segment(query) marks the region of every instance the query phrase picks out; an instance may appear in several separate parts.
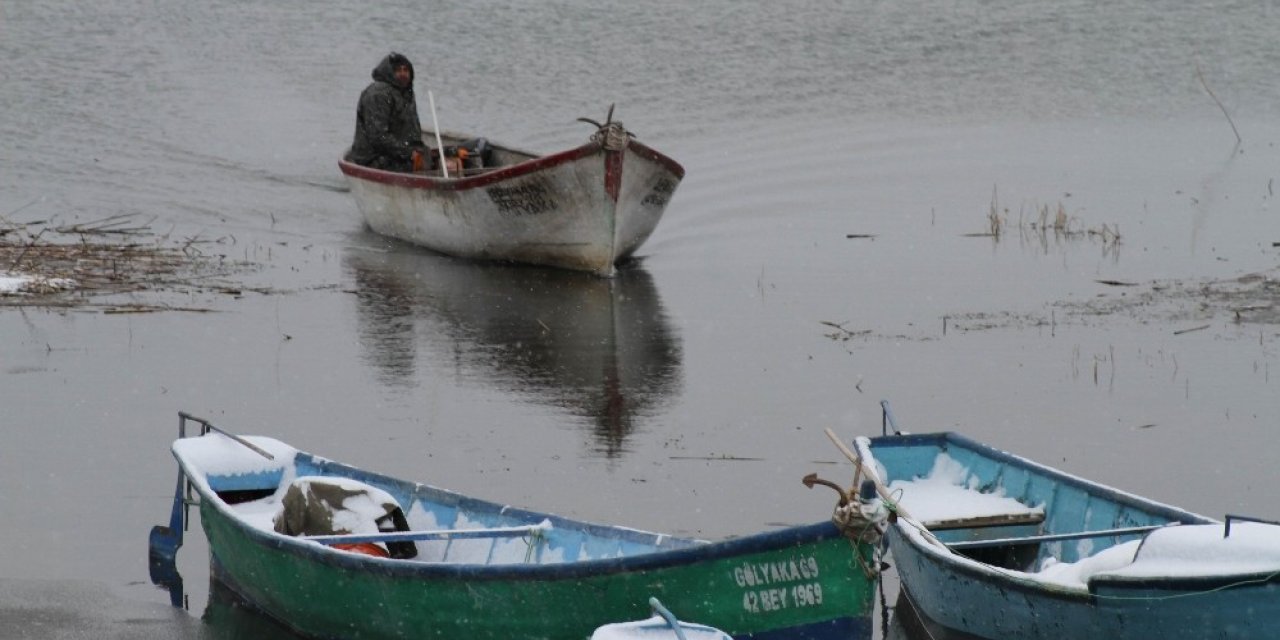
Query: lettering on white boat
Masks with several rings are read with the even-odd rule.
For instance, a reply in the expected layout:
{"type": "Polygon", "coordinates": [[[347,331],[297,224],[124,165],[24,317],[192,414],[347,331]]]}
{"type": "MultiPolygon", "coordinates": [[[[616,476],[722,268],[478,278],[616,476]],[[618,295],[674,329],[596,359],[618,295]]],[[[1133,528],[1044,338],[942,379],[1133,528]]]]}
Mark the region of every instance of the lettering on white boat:
{"type": "Polygon", "coordinates": [[[662,207],[666,205],[675,189],[675,183],[667,178],[661,178],[646,196],[641,200],[642,205],[662,207]]]}
{"type": "Polygon", "coordinates": [[[499,212],[520,215],[534,215],[546,212],[554,209],[556,205],[546,185],[539,183],[530,183],[516,186],[496,186],[485,189],[486,193],[497,208],[499,212]]]}
{"type": "Polygon", "coordinates": [[[742,601],[744,610],[753,613],[764,613],[799,607],[820,606],[823,601],[821,584],[815,581],[819,575],[819,567],[815,557],[802,556],[785,561],[747,562],[733,568],[733,578],[736,584],[744,590],[742,601]]]}

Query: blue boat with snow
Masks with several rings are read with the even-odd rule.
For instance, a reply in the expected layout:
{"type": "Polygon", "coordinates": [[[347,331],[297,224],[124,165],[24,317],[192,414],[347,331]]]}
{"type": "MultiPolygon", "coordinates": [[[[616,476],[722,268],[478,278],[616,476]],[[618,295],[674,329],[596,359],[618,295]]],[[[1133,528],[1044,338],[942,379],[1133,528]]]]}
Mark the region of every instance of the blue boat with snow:
{"type": "Polygon", "coordinates": [[[898,607],[909,606],[923,623],[985,639],[1144,639],[1179,640],[1276,638],[1280,616],[1280,523],[1229,515],[1222,522],[1092,482],[951,433],[858,438],[854,447],[861,471],[873,474],[886,504],[896,515],[885,534],[902,586],[898,607]]]}

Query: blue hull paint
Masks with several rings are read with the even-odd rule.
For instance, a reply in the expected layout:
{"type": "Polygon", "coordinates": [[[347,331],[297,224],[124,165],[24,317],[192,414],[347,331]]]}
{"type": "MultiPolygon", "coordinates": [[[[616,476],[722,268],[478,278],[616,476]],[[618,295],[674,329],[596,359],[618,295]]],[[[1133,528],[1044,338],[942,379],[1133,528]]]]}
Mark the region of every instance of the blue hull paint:
{"type": "MultiPolygon", "coordinates": [[[[1235,574],[1190,578],[1092,579],[1087,592],[1053,586],[950,553],[904,531],[902,521],[890,528],[888,539],[902,587],[919,614],[943,627],[991,640],[1076,638],[1194,640],[1225,638],[1246,640],[1277,637],[1276,624],[1280,622],[1280,574],[1259,575],[1235,574]]],[[[926,475],[938,453],[944,452],[966,466],[975,485],[987,490],[997,488],[1029,505],[1043,504],[1046,514],[1039,533],[1065,533],[1174,523],[1211,524],[1208,518],[1118,491],[986,446],[951,433],[912,436],[891,436],[872,439],[871,451],[887,472],[886,483],[926,475]]],[[[1050,556],[1069,562],[1112,545],[1141,538],[1141,533],[1039,545],[1035,562],[1050,556]]],[[[981,531],[949,532],[950,540],[971,539],[981,531]]]]}
{"type": "Polygon", "coordinates": [[[992,640],[1080,639],[1137,640],[1273,639],[1277,636],[1276,623],[1280,621],[1280,579],[1274,577],[1260,584],[1211,592],[1201,589],[1147,587],[1140,584],[1125,588],[1098,588],[1085,597],[1062,594],[1040,587],[1020,585],[1006,579],[972,573],[932,557],[894,531],[890,532],[890,544],[902,586],[919,612],[941,626],[992,640]]]}

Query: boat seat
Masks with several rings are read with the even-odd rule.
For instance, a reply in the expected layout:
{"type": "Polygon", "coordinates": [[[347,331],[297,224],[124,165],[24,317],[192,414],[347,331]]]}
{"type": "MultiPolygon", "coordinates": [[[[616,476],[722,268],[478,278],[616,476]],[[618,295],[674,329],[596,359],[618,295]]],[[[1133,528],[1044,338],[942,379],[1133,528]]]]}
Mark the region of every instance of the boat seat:
{"type": "Polygon", "coordinates": [[[1023,525],[1040,525],[1044,519],[1044,512],[1021,512],[1019,513],[993,514],[979,516],[927,521],[922,524],[933,531],[956,529],[978,528],[1023,525]]]}
{"type": "Polygon", "coordinates": [[[1043,512],[1021,512],[978,515],[965,517],[925,521],[925,525],[941,541],[950,546],[957,543],[974,543],[987,540],[1015,538],[1028,538],[1041,534],[1044,518],[1043,512]]]}

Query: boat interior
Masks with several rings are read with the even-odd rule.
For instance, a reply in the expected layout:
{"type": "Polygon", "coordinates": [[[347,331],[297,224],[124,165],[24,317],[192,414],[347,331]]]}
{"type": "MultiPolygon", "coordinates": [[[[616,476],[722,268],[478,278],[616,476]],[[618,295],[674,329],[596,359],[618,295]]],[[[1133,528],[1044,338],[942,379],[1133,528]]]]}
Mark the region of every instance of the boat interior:
{"type": "Polygon", "coordinates": [[[408,562],[483,565],[552,564],[618,559],[705,545],[705,541],[612,526],[591,524],[477,499],[430,486],[398,480],[307,454],[270,438],[240,438],[247,443],[275,456],[269,461],[243,445],[215,436],[179,439],[173,447],[188,480],[208,488],[200,493],[221,501],[235,518],[258,530],[277,536],[275,521],[283,514],[285,497],[293,484],[327,477],[348,487],[367,487],[372,494],[390,496],[404,516],[395,527],[379,526],[383,510],[368,516],[368,508],[353,509],[358,513],[340,515],[345,524],[363,516],[371,520],[363,526],[348,527],[346,532],[317,535],[298,535],[299,539],[345,550],[355,545],[372,544],[386,548],[410,542],[417,552],[392,554],[408,562]]]}
{"type": "Polygon", "coordinates": [[[1073,563],[1126,541],[1141,539],[1151,531],[1175,523],[1208,523],[1208,519],[1093,483],[948,433],[913,436],[890,436],[870,440],[869,448],[884,482],[909,514],[954,552],[989,565],[1032,573],[1054,563],[1073,563]],[[928,495],[941,487],[964,492],[946,495],[947,508],[940,509],[928,495]]]}
{"type": "MultiPolygon", "coordinates": [[[[470,137],[455,133],[441,132],[438,143],[433,131],[424,131],[423,140],[428,147],[434,150],[442,146],[445,150],[445,157],[454,158],[459,157],[459,150],[465,150],[460,163],[463,177],[482,174],[498,168],[516,164],[537,158],[537,154],[491,143],[484,137],[470,137]]],[[[435,173],[439,171],[438,162],[433,165],[435,173]]]]}

